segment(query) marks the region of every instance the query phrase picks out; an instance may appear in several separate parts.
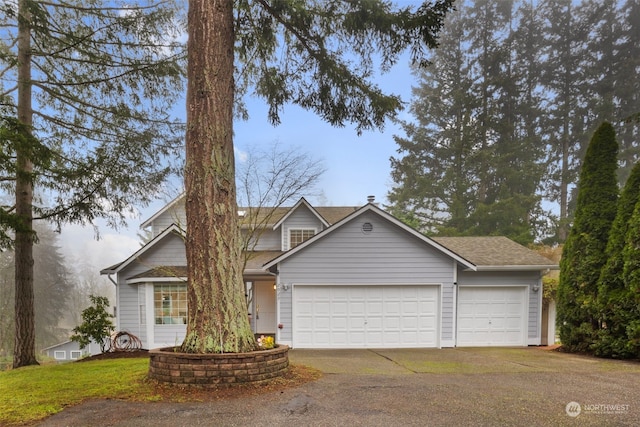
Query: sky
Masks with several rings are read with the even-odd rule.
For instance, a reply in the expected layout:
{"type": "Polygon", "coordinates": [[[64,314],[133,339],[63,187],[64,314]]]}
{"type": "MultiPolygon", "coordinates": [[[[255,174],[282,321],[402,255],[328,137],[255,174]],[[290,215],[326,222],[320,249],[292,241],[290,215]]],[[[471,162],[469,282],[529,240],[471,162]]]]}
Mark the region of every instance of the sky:
{"type": "MultiPolygon", "coordinates": [[[[337,128],[325,123],[313,113],[292,105],[286,106],[281,117],[281,124],[275,128],[267,121],[267,105],[260,99],[246,98],[250,118],[246,121],[237,121],[234,125],[234,142],[237,153],[241,153],[253,146],[269,145],[277,141],[283,149],[290,147],[299,147],[315,159],[323,162],[326,170],[317,186],[325,198],[324,204],[332,206],[360,206],[365,204],[369,195],[375,196],[377,202],[386,203],[386,196],[391,187],[390,166],[390,157],[397,155],[394,135],[404,135],[398,125],[388,122],[382,131],[365,131],[359,137],[353,125],[337,128]]],[[[139,216],[129,219],[127,227],[113,230],[98,222],[100,239],[96,240],[93,228],[74,225],[64,227],[58,242],[69,265],[81,261],[95,267],[96,272],[124,260],[140,247],[140,240],[137,235],[140,231],[139,225],[164,206],[169,199],[159,196],[157,201],[146,207],[138,206],[139,216]]],[[[405,109],[399,115],[399,119],[411,119],[408,110],[412,86],[417,83],[411,73],[408,58],[400,62],[389,72],[376,78],[375,82],[386,92],[399,95],[405,103],[405,109]]],[[[314,206],[319,202],[310,196],[309,201],[314,206]]],[[[177,196],[179,189],[173,191],[177,196]]]]}

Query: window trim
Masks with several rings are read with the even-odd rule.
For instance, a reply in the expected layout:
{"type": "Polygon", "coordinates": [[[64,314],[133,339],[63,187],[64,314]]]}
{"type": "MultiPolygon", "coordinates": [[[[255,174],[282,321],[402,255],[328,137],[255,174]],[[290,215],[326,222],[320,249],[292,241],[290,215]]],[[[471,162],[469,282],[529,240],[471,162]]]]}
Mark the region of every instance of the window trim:
{"type": "Polygon", "coordinates": [[[317,234],[317,228],[307,227],[309,228],[288,228],[288,250],[292,249],[313,237],[317,234]],[[302,240],[298,243],[296,245],[292,245],[292,232],[302,232],[302,240]],[[305,232],[311,232],[312,234],[305,238],[305,232]]]}
{"type": "Polygon", "coordinates": [[[153,283],[153,317],[155,326],[165,326],[186,325],[187,321],[187,285],[184,283],[153,283]],[[169,300],[163,300],[163,293],[168,294],[169,300]],[[177,300],[170,299],[174,292],[178,298],[177,300]],[[160,292],[160,299],[156,301],[156,294],[160,292]],[[180,298],[180,293],[184,294],[183,298],[180,298]],[[168,306],[164,306],[164,302],[168,302],[168,306]],[[163,305],[157,306],[158,301],[163,305]]]}

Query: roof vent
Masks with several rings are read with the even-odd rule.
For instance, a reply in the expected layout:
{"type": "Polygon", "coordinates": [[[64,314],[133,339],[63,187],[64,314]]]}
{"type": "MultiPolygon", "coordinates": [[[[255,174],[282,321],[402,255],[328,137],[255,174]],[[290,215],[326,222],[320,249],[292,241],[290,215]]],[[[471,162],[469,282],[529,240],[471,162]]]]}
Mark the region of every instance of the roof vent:
{"type": "Polygon", "coordinates": [[[367,234],[372,232],[373,228],[373,225],[369,222],[365,222],[364,224],[363,222],[362,229],[363,233],[367,234]]]}
{"type": "Polygon", "coordinates": [[[375,196],[373,195],[369,195],[367,198],[367,202],[370,203],[374,203],[375,199],[375,196]]]}

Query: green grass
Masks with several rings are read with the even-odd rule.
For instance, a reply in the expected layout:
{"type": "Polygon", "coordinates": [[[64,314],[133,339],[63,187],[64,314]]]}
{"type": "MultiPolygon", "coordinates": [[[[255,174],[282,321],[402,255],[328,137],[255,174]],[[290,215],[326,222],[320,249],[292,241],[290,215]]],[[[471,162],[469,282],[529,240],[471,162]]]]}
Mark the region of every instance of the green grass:
{"type": "Polygon", "coordinates": [[[136,396],[150,400],[154,399],[153,387],[145,381],[149,363],[148,358],[132,358],[53,365],[35,366],[0,372],[0,425],[14,425],[39,420],[63,410],[66,406],[78,404],[87,399],[130,398],[136,396]]]}

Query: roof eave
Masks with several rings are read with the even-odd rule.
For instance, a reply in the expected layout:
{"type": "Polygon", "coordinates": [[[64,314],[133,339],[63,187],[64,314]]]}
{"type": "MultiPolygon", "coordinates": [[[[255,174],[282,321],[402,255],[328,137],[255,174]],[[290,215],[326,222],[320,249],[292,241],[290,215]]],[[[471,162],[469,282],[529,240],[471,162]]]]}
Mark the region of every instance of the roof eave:
{"type": "Polygon", "coordinates": [[[475,267],[475,271],[536,271],[555,270],[559,270],[559,265],[480,265],[475,267]]]}
{"type": "Polygon", "coordinates": [[[138,278],[130,279],[126,280],[126,284],[134,284],[154,282],[159,282],[157,283],[166,282],[187,282],[187,277],[140,277],[138,278]]]}

